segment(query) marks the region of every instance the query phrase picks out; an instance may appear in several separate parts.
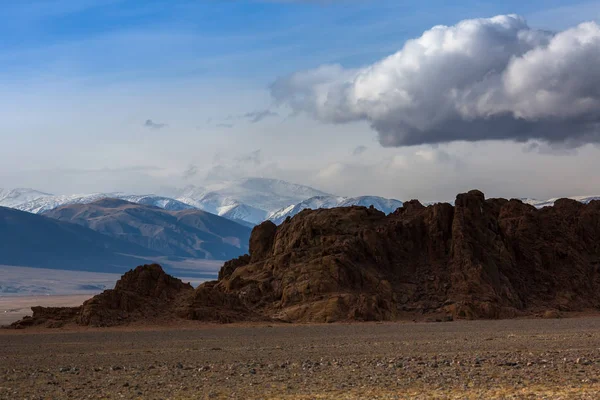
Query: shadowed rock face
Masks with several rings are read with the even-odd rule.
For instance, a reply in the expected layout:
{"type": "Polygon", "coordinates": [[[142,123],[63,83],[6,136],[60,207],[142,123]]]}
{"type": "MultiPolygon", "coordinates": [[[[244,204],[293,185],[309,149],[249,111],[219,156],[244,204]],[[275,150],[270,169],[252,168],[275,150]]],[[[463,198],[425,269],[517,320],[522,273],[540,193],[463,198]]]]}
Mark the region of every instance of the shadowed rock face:
{"type": "Polygon", "coordinates": [[[326,322],[350,320],[390,320],[402,318],[507,318],[552,310],[567,311],[600,310],[600,200],[585,205],[571,200],[559,200],[554,207],[538,209],[516,200],[487,199],[478,190],[457,196],[455,205],[439,204],[426,207],[413,200],[388,216],[372,208],[356,207],[303,211],[279,226],[266,222],[254,228],[250,241],[250,254],[225,263],[219,274],[219,281],[205,283],[194,291],[182,284],[173,284],[170,278],[146,279],[144,271],[124,277],[113,291],[107,291],[85,303],[77,315],[77,323],[98,324],[105,320],[116,321],[121,314],[130,319],[156,315],[166,309],[182,318],[227,322],[243,320],[271,319],[298,322],[326,322]],[[149,308],[148,298],[159,303],[149,308]]]}
{"type": "Polygon", "coordinates": [[[115,289],[107,290],[85,302],[82,306],[73,308],[56,308],[32,307],[33,315],[13,324],[17,328],[36,325],[45,325],[51,327],[58,327],[70,322],[74,322],[81,325],[102,326],[110,326],[117,325],[132,321],[149,320],[163,321],[175,318],[182,314],[181,307],[189,303],[189,298],[193,295],[194,291],[192,286],[166,274],[158,264],[140,266],[126,273],[116,284],[115,289]]]}
{"type": "Polygon", "coordinates": [[[457,196],[455,206],[441,204],[425,207],[416,201],[409,202],[388,217],[376,210],[356,207],[327,210],[304,211],[277,228],[265,223],[255,228],[252,234],[249,258],[229,265],[215,288],[237,296],[249,308],[270,316],[292,321],[386,320],[417,314],[450,315],[456,318],[503,318],[550,309],[573,310],[600,308],[600,201],[585,205],[569,200],[558,201],[555,206],[538,210],[517,200],[487,199],[478,190],[457,196]]]}
{"type": "Polygon", "coordinates": [[[76,322],[82,325],[105,326],[117,325],[129,320],[143,320],[147,319],[166,320],[175,318],[182,314],[181,308],[189,302],[188,298],[193,294],[193,287],[189,284],[185,284],[180,280],[166,274],[159,265],[154,264],[141,266],[125,274],[116,284],[115,289],[107,290],[87,301],[82,306],[81,311],[77,317],[76,322]]]}

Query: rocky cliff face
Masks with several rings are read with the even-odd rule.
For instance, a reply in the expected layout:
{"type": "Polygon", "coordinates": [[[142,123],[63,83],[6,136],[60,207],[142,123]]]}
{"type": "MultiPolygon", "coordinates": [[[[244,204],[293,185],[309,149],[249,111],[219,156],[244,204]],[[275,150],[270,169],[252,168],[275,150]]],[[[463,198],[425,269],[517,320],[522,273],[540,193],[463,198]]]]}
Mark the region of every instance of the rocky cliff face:
{"type": "Polygon", "coordinates": [[[518,200],[486,199],[478,190],[457,196],[455,205],[441,204],[425,207],[417,201],[410,201],[388,216],[372,208],[356,207],[303,211],[279,226],[266,222],[254,228],[250,241],[250,254],[225,263],[217,281],[203,284],[196,290],[180,285],[164,284],[171,296],[158,289],[165,277],[147,286],[125,276],[121,281],[128,289],[118,287],[87,302],[77,314],[77,323],[97,324],[101,321],[114,321],[123,315],[138,318],[154,315],[168,306],[149,306],[148,299],[166,304],[182,318],[229,322],[239,320],[271,319],[298,322],[327,322],[351,320],[391,320],[405,318],[507,318],[552,310],[567,311],[600,310],[600,200],[585,205],[571,200],[560,200],[552,207],[537,209],[518,200]],[[103,312],[109,304],[109,317],[103,312]]]}
{"type": "Polygon", "coordinates": [[[413,315],[445,315],[457,318],[502,318],[554,309],[566,311],[600,308],[600,201],[585,205],[569,200],[558,201],[555,206],[539,210],[517,200],[487,199],[478,190],[457,196],[455,206],[441,204],[425,207],[416,201],[408,202],[389,217],[373,209],[358,207],[327,210],[305,211],[278,227],[266,222],[255,228],[251,238],[250,257],[229,266],[215,288],[238,297],[249,309],[290,321],[387,320],[413,315]]]}

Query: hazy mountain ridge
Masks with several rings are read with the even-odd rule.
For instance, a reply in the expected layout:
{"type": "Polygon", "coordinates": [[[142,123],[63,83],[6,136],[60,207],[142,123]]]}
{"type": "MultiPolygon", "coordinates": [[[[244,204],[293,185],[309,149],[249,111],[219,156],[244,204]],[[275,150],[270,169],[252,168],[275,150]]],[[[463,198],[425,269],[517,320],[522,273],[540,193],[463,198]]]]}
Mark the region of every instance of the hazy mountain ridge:
{"type": "MultiPolygon", "coordinates": [[[[87,204],[106,198],[120,199],[135,203],[154,206],[169,210],[198,209],[226,218],[245,226],[252,227],[268,219],[282,221],[289,215],[293,215],[305,208],[328,208],[355,205],[374,206],[387,214],[403,204],[396,200],[390,200],[375,196],[347,197],[334,196],[313,188],[280,180],[261,178],[247,178],[241,180],[216,183],[205,187],[189,186],[183,189],[169,192],[169,196],[149,195],[132,195],[120,192],[70,195],[52,195],[29,189],[21,189],[20,197],[25,201],[12,200],[10,206],[17,209],[34,213],[43,213],[65,205],[78,204],[87,204]]],[[[1,199],[0,205],[4,205],[1,199]]]]}
{"type": "Polygon", "coordinates": [[[183,189],[171,191],[168,196],[154,195],[134,195],[120,192],[64,195],[54,195],[29,189],[2,190],[0,194],[6,192],[6,196],[0,196],[0,205],[34,213],[42,213],[65,205],[76,204],[88,204],[104,198],[115,198],[146,205],[151,205],[170,210],[179,210],[195,208],[201,210],[253,226],[265,220],[269,214],[290,204],[294,204],[315,196],[330,195],[307,186],[299,185],[279,180],[260,178],[247,178],[235,181],[229,181],[212,184],[205,187],[189,186],[183,189]],[[9,197],[8,193],[16,192],[9,197]]]}
{"type": "Polygon", "coordinates": [[[189,186],[175,193],[175,198],[179,201],[209,212],[232,219],[239,219],[256,224],[266,220],[268,215],[288,205],[298,203],[314,196],[331,196],[316,189],[307,186],[295,184],[280,180],[261,178],[247,178],[235,181],[224,182],[203,187],[189,186]]]}
{"type": "MultiPolygon", "coordinates": [[[[182,189],[173,189],[159,195],[134,195],[120,192],[66,195],[53,195],[32,189],[0,189],[0,205],[34,213],[42,213],[68,204],[88,204],[104,198],[114,198],[145,205],[150,205],[169,210],[199,209],[228,219],[248,227],[252,227],[267,219],[280,224],[287,216],[292,216],[304,209],[343,207],[354,205],[372,206],[388,214],[402,205],[402,201],[374,196],[344,197],[332,195],[310,187],[273,179],[261,178],[247,178],[241,180],[213,183],[204,187],[196,186],[189,186],[182,189]]],[[[521,198],[523,202],[539,208],[553,205],[558,198],[544,200],[521,198]]],[[[574,196],[569,198],[586,204],[594,199],[600,199],[599,196],[574,196]]]]}
{"type": "Polygon", "coordinates": [[[0,207],[0,265],[25,266],[41,268],[121,273],[137,263],[161,255],[159,253],[135,244],[122,241],[81,226],[26,212],[9,208],[0,207]]]}
{"type": "Polygon", "coordinates": [[[102,199],[89,204],[74,204],[60,207],[44,213],[44,215],[58,220],[81,225],[103,234],[139,245],[167,256],[222,260],[244,254],[248,248],[248,241],[251,229],[219,216],[192,208],[184,210],[171,211],[152,206],[137,204],[118,199],[102,199]]]}

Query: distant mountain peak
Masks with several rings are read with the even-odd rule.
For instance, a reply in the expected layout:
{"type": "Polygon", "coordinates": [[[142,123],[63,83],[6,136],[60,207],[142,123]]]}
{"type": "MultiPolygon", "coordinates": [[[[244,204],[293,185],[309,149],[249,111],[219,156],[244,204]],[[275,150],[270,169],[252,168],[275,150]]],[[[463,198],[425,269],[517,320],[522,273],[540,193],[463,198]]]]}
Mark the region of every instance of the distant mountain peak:
{"type": "Polygon", "coordinates": [[[167,210],[152,205],[136,204],[123,199],[103,198],[87,204],[81,203],[67,205],[45,212],[43,215],[57,220],[83,226],[108,236],[138,245],[168,257],[177,257],[197,259],[214,259],[221,260],[241,255],[247,252],[250,229],[227,219],[197,209],[167,210]]]}
{"type": "Polygon", "coordinates": [[[11,207],[11,208],[19,204],[41,198],[46,197],[52,196],[51,194],[39,191],[29,188],[24,188],[4,189],[0,188],[0,206],[11,207]]]}
{"type": "Polygon", "coordinates": [[[90,205],[92,205],[104,208],[117,208],[129,205],[133,205],[136,204],[122,199],[116,198],[110,198],[106,197],[108,198],[102,198],[98,200],[96,200],[90,203],[90,205]]]}
{"type": "Polygon", "coordinates": [[[331,208],[355,206],[355,205],[368,207],[372,206],[381,211],[388,214],[394,211],[403,205],[402,201],[374,196],[347,197],[327,196],[315,196],[299,203],[285,207],[270,214],[267,218],[277,224],[282,223],[287,217],[291,217],[306,209],[319,209],[323,208],[327,209],[331,208]]]}
{"type": "Polygon", "coordinates": [[[327,194],[311,187],[275,179],[254,177],[249,177],[241,179],[208,184],[204,187],[188,186],[183,189],[175,196],[176,200],[203,210],[234,220],[242,220],[253,224],[257,224],[265,220],[269,214],[291,204],[295,204],[312,197],[327,194]]]}

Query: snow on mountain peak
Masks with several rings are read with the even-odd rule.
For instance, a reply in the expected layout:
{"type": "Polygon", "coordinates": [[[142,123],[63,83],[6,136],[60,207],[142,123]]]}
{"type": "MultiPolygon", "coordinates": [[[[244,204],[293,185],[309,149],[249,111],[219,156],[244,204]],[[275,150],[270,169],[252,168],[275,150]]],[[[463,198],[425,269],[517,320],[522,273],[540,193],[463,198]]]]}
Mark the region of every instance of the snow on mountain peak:
{"type": "Polygon", "coordinates": [[[0,188],[0,206],[12,208],[17,205],[37,199],[53,195],[46,193],[42,192],[32,189],[26,188],[4,189],[0,188]]]}
{"type": "Polygon", "coordinates": [[[205,187],[187,186],[176,195],[177,200],[209,212],[235,220],[241,219],[249,223],[257,224],[265,220],[269,214],[291,204],[295,204],[315,196],[328,196],[327,194],[311,187],[295,184],[280,180],[261,178],[247,178],[239,180],[222,182],[210,184],[205,187]]]}
{"type": "MultiPolygon", "coordinates": [[[[540,200],[528,198],[521,198],[520,200],[527,204],[533,205],[534,207],[539,208],[550,206],[553,206],[556,201],[561,198],[556,197],[558,198],[554,198],[546,200],[540,200]]],[[[600,200],[600,195],[593,196],[575,196],[567,197],[570,199],[586,204],[594,200],[600,200]]]]}
{"type": "Polygon", "coordinates": [[[151,195],[130,195],[122,193],[102,193],[84,194],[62,195],[54,195],[44,194],[41,196],[34,195],[33,192],[38,193],[42,193],[33,191],[29,196],[21,196],[20,200],[25,200],[20,202],[13,199],[3,199],[0,196],[0,206],[5,206],[28,212],[37,214],[52,210],[62,206],[74,204],[88,204],[106,198],[118,199],[140,204],[149,205],[169,210],[175,211],[192,208],[194,208],[176,200],[164,197],[151,195]]]}
{"type": "MultiPolygon", "coordinates": [[[[189,186],[175,191],[169,196],[145,195],[133,195],[120,192],[66,195],[53,195],[31,189],[0,189],[0,205],[34,213],[42,213],[64,205],[80,203],[86,204],[105,198],[113,198],[140,204],[153,206],[173,211],[195,208],[250,226],[256,225],[268,219],[276,223],[281,223],[289,216],[293,216],[308,208],[312,209],[355,206],[372,206],[388,214],[403,206],[401,201],[374,196],[342,197],[331,195],[310,187],[280,180],[263,178],[247,178],[238,180],[208,183],[204,186],[189,186]]],[[[552,206],[557,199],[541,200],[523,198],[522,201],[538,208],[552,206]]],[[[575,196],[569,198],[585,203],[595,200],[600,200],[600,196],[575,196]]]]}
{"type": "Polygon", "coordinates": [[[315,196],[297,204],[288,206],[272,213],[267,218],[277,224],[281,223],[288,217],[292,217],[305,209],[311,209],[330,208],[355,206],[355,205],[368,207],[372,206],[387,214],[391,213],[404,204],[401,201],[374,196],[349,197],[323,196],[315,196]]]}

